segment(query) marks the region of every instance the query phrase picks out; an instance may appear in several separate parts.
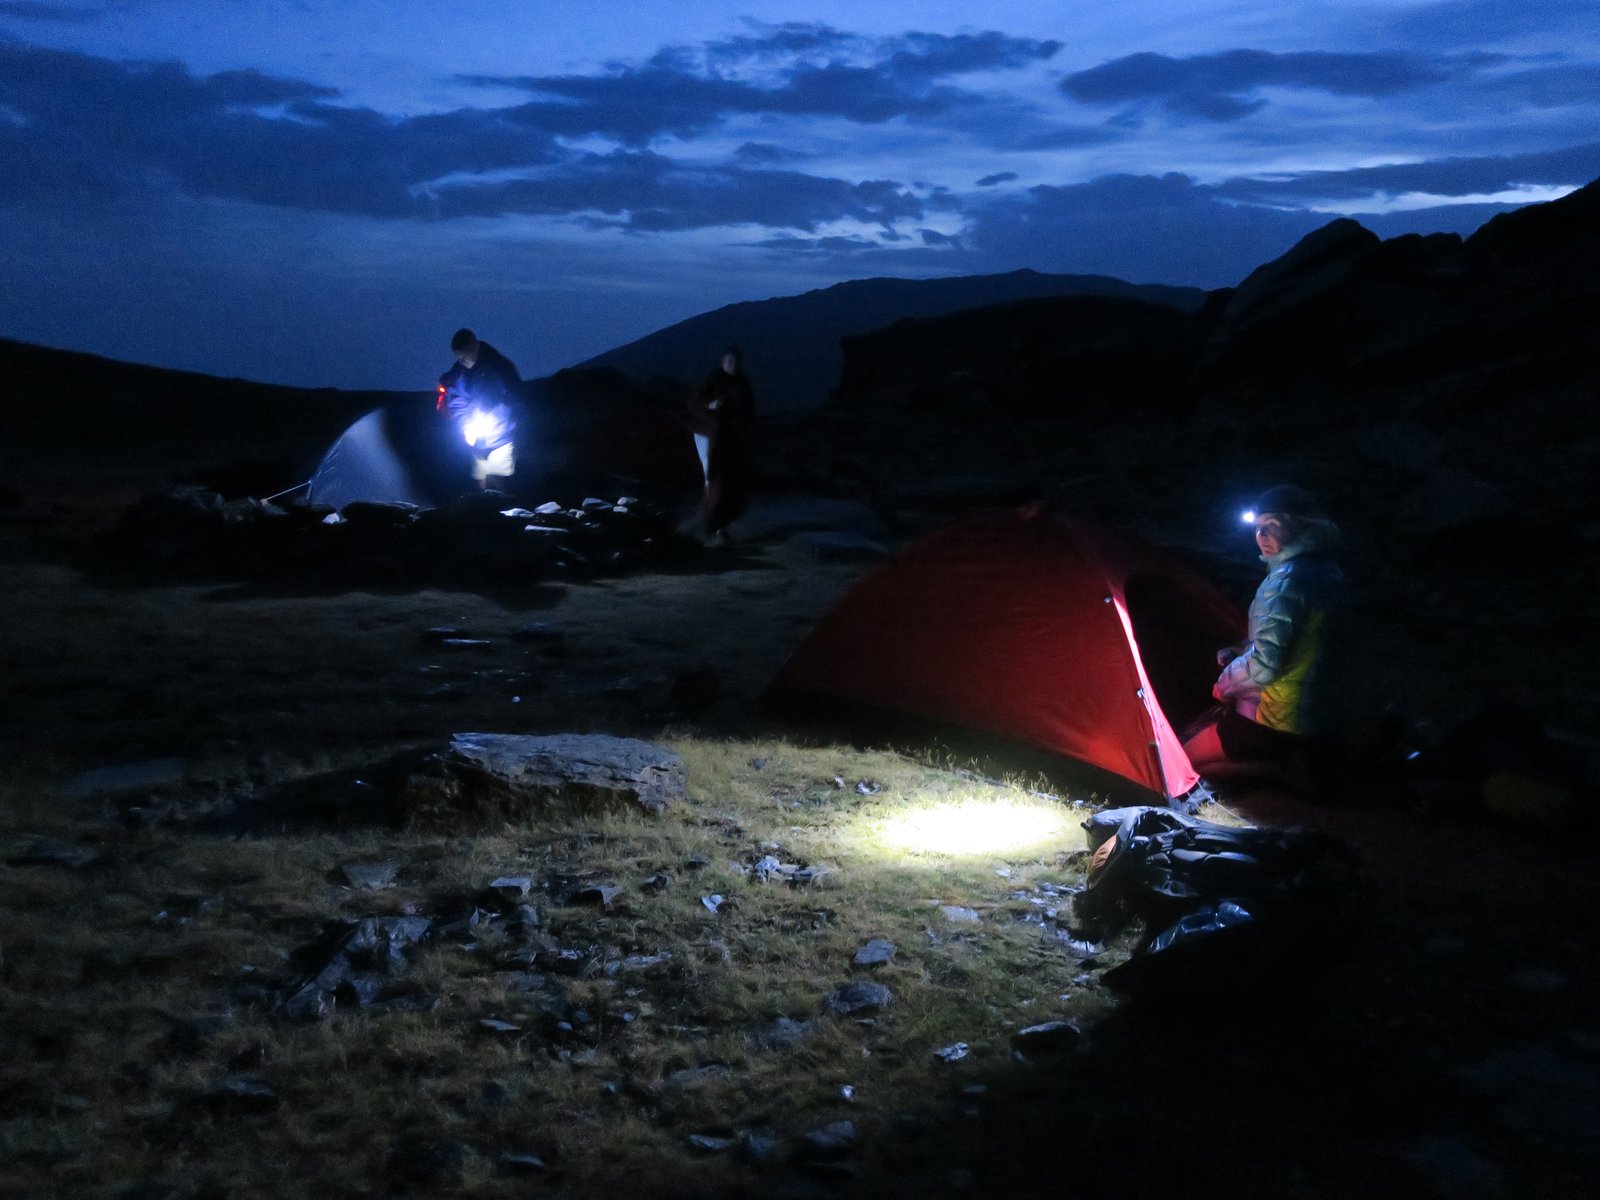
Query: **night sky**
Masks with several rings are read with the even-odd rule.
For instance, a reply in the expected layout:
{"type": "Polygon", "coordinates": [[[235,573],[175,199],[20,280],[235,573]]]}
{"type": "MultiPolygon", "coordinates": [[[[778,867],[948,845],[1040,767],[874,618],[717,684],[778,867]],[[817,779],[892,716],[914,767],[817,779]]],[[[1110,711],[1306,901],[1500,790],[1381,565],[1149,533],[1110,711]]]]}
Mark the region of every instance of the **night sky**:
{"type": "Polygon", "coordinates": [[[1143,0],[1139,3],[707,0],[684,6],[629,0],[336,0],[0,1],[0,335],[148,363],[304,386],[424,389],[449,362],[449,334],[466,323],[514,357],[525,376],[543,375],[703,310],[874,275],[927,276],[1032,269],[1211,287],[1229,284],[1336,215],[1353,215],[1378,233],[1473,229],[1498,210],[1562,195],[1600,175],[1600,0],[1322,0],[1143,0]]]}

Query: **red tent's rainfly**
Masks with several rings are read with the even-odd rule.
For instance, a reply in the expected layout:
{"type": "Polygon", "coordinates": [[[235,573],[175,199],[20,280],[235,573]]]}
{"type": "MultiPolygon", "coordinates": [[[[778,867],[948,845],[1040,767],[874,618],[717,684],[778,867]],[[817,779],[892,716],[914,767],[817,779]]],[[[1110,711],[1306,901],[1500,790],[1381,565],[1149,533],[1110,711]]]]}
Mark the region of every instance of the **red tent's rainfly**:
{"type": "Polygon", "coordinates": [[[1208,705],[1217,648],[1241,637],[1242,615],[1216,589],[1192,571],[1144,543],[1085,521],[1034,510],[985,513],[917,542],[857,584],[790,657],[768,690],[773,699],[842,701],[978,730],[1095,765],[1169,798],[1184,794],[1199,780],[1174,732],[1208,705]]]}

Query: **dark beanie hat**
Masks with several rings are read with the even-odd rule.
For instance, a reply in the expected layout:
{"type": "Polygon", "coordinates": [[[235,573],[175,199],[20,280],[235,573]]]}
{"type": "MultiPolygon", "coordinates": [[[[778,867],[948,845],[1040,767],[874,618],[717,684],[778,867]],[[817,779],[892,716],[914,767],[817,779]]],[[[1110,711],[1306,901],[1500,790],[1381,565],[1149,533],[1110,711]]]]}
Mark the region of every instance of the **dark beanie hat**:
{"type": "Polygon", "coordinates": [[[1324,513],[1320,505],[1311,493],[1295,485],[1281,485],[1269,489],[1259,496],[1252,507],[1252,511],[1257,514],[1274,514],[1293,517],[1322,517],[1324,513]]]}

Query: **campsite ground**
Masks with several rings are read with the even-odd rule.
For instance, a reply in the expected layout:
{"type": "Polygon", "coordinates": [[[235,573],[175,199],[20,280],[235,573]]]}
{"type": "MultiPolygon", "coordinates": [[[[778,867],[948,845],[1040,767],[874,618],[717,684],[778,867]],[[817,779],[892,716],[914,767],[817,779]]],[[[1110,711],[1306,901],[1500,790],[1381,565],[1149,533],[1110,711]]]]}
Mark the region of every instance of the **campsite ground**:
{"type": "MultiPolygon", "coordinates": [[[[8,861],[51,846],[87,853],[0,869],[1,1151],[17,1195],[178,1196],[477,1194],[863,1195],[1578,1196],[1600,1164],[1600,1023],[1596,1023],[1599,875],[1588,839],[1386,802],[1384,780],[1337,808],[1314,808],[1272,792],[1235,792],[1217,819],[1320,827],[1358,849],[1374,882],[1369,920],[1288,977],[1157,1006],[1120,1004],[1038,915],[1084,877],[1076,821],[1098,797],[1068,778],[984,782],[944,750],[859,748],[763,717],[753,698],[801,634],[864,571],[760,542],[681,571],[523,589],[305,593],[230,586],[119,586],[84,573],[82,552],[137,494],[198,461],[193,448],[131,447],[65,477],[45,459],[9,469],[18,498],[0,529],[5,615],[0,832],[8,861]],[[691,801],[661,821],[585,818],[431,835],[339,811],[251,826],[206,825],[283,789],[475,730],[609,732],[665,741],[686,760],[691,801]],[[559,985],[569,1028],[552,1027],[515,985],[445,944],[416,968],[438,1009],[287,1026],[245,999],[250,976],[279,978],[326,921],[436,911],[502,873],[615,881],[628,893],[614,913],[541,901],[548,935],[601,963],[667,954],[672,967],[634,979],[597,970],[559,985]],[[1049,841],[1012,850],[894,852],[884,823],[934,802],[989,803],[1070,817],[1049,841]],[[875,976],[896,998],[875,1015],[817,1016],[859,946],[877,936],[898,944],[897,960],[875,976]],[[178,759],[182,777],[133,795],[72,788],[86,771],[178,759]],[[835,868],[815,891],[760,887],[737,869],[767,853],[835,868]],[[1014,1057],[1009,1035],[1055,1017],[1079,1022],[1084,1043],[1046,1060],[1014,1057]],[[395,888],[365,893],[339,882],[349,861],[401,863],[395,888]],[[425,635],[440,625],[464,629],[489,646],[445,648],[425,635]],[[855,1145],[806,1143],[805,1133],[852,1120],[855,1145]],[[560,627],[560,639],[529,644],[510,635],[529,620],[560,627]],[[769,1037],[784,1016],[806,1025],[798,1041],[769,1037]],[[971,1053],[948,1063],[932,1053],[960,1041],[971,1053]],[[652,873],[675,877],[660,896],[642,888],[652,873]],[[717,914],[700,902],[713,892],[735,900],[717,914]]],[[[866,416],[835,415],[773,429],[774,451],[877,505],[906,537],[987,495],[1049,479],[1060,498],[1226,565],[1227,527],[1197,502],[1231,468],[1212,459],[1168,474],[1160,484],[1124,462],[1111,436],[1086,444],[1064,429],[961,430],[910,450],[866,416]]],[[[1375,688],[1447,720],[1526,675],[1529,651],[1467,622],[1416,639],[1417,621],[1381,621],[1363,660],[1375,688]]],[[[1549,654],[1538,662],[1575,729],[1596,716],[1578,665],[1549,654]]],[[[1410,584],[1374,573],[1368,606],[1393,614],[1410,584]]]]}

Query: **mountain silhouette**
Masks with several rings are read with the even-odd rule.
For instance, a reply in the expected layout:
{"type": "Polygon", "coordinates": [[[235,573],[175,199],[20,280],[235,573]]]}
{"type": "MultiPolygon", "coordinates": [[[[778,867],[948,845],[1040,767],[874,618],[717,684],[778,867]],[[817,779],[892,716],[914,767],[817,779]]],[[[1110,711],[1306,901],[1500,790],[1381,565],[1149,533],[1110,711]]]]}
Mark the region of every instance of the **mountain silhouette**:
{"type": "Polygon", "coordinates": [[[1193,311],[1203,303],[1206,293],[1198,289],[1157,285],[1137,285],[1106,276],[1045,274],[1026,269],[1003,274],[916,280],[883,278],[850,281],[792,296],[730,305],[688,319],[585,361],[580,367],[613,367],[640,381],[665,376],[693,383],[710,371],[727,345],[740,345],[764,412],[791,411],[820,405],[837,382],[843,362],[840,341],[907,319],[936,317],[963,310],[1029,298],[1072,296],[1119,296],[1193,311]]]}

